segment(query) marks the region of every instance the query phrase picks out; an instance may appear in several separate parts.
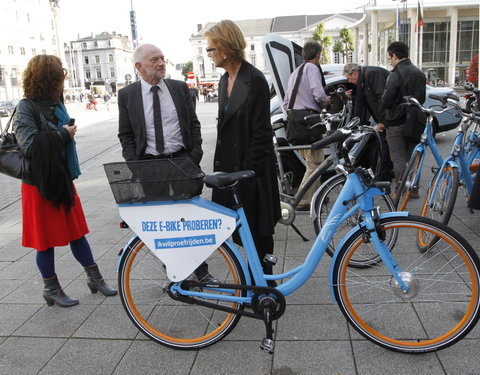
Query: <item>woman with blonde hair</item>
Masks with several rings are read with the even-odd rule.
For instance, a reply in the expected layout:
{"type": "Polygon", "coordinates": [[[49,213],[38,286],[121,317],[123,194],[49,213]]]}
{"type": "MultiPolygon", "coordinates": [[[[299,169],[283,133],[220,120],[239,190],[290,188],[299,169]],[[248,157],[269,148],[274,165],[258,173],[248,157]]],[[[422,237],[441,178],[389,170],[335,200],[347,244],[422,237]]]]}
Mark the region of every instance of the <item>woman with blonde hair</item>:
{"type": "MultiPolygon", "coordinates": [[[[274,244],[273,237],[275,224],[280,217],[280,207],[273,144],[273,133],[270,121],[270,96],[268,84],[263,74],[245,59],[246,41],[240,29],[233,21],[225,20],[215,25],[205,33],[208,44],[207,53],[217,67],[223,68],[226,72],[221,78],[219,84],[217,140],[214,158],[214,171],[233,172],[243,170],[253,170],[256,177],[252,180],[243,180],[239,182],[238,189],[241,201],[244,207],[257,250],[265,273],[272,274],[272,265],[264,261],[265,254],[273,252],[274,244]]],[[[214,189],[211,200],[231,208],[234,204],[228,191],[214,189]]],[[[238,238],[233,237],[238,243],[238,238]]]]}
{"type": "Polygon", "coordinates": [[[80,201],[72,181],[80,175],[80,171],[74,139],[77,127],[69,116],[63,103],[62,96],[66,74],[58,57],[51,55],[37,55],[30,60],[23,74],[23,84],[25,99],[20,101],[13,118],[13,128],[20,146],[26,157],[31,163],[30,176],[28,180],[23,180],[21,185],[23,222],[22,245],[36,249],[36,262],[44,281],[45,286],[43,297],[49,306],[56,304],[65,308],[76,305],[80,302],[66,295],[60,286],[55,270],[54,247],[69,245],[75,258],[84,267],[87,274],[87,284],[93,294],[99,292],[106,296],[116,295],[117,291],[109,287],[103,279],[95,262],[88,242],[84,235],[88,233],[88,228],[80,201]]]}

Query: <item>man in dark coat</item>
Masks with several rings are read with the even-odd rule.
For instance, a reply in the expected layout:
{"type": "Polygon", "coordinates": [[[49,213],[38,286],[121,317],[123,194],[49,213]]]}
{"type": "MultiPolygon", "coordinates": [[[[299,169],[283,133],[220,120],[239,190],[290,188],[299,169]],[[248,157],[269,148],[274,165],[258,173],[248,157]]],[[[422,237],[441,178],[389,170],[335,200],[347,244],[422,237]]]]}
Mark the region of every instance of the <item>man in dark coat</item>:
{"type": "Polygon", "coordinates": [[[144,44],[137,48],[134,54],[135,66],[141,76],[141,80],[133,83],[118,91],[119,123],[119,131],[118,136],[122,146],[122,154],[127,161],[178,156],[190,156],[198,165],[203,155],[200,123],[195,113],[188,87],[185,82],[165,78],[165,64],[162,51],[152,44],[144,44]],[[150,91],[154,86],[160,88],[154,94],[159,95],[162,133],[158,133],[158,121],[154,118],[153,101],[154,92],[150,91]],[[157,142],[160,135],[162,139],[161,145],[157,142]]]}
{"type": "MultiPolygon", "coordinates": [[[[383,68],[374,66],[361,66],[355,63],[349,63],[344,66],[343,74],[348,79],[349,83],[356,85],[355,95],[353,97],[353,116],[360,118],[362,124],[368,124],[370,115],[376,123],[376,129],[379,130],[381,144],[380,167],[378,171],[377,180],[390,181],[393,177],[393,165],[389,153],[388,144],[386,140],[384,129],[384,115],[380,110],[380,101],[382,97],[387,79],[389,75],[389,71],[383,68]]],[[[352,96],[352,92],[348,90],[347,95],[352,96]]]]}
{"type": "Polygon", "coordinates": [[[395,186],[400,181],[411,153],[417,142],[411,140],[404,135],[404,126],[406,118],[406,106],[402,106],[404,96],[411,96],[415,98],[423,105],[426,97],[426,77],[424,73],[413,64],[408,57],[409,53],[408,46],[402,42],[392,42],[387,49],[390,60],[390,63],[394,68],[388,78],[384,92],[380,104],[380,111],[384,112],[387,141],[389,146],[390,154],[394,166],[395,186]]]}

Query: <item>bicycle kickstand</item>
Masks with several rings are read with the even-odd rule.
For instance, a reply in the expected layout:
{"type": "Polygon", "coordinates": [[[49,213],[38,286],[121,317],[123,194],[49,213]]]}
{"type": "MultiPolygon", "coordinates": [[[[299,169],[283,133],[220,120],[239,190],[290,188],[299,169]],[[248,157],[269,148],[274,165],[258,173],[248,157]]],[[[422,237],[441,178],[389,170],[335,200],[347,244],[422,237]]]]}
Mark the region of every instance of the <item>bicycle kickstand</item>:
{"type": "Polygon", "coordinates": [[[263,319],[265,324],[266,332],[266,336],[263,340],[260,346],[262,350],[270,354],[274,353],[275,344],[273,340],[272,317],[272,313],[275,307],[275,303],[272,299],[271,303],[268,300],[263,303],[263,319]]]}

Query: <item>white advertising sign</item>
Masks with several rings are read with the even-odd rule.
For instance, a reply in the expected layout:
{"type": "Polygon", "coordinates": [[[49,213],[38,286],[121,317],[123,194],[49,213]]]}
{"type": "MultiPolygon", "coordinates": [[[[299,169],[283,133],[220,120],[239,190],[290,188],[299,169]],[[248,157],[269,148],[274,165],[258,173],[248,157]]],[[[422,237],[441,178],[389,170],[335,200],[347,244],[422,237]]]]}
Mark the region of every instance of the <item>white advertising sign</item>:
{"type": "Polygon", "coordinates": [[[167,275],[169,279],[176,282],[185,279],[225,241],[235,230],[235,218],[189,203],[177,203],[173,204],[151,205],[123,205],[119,207],[121,217],[149,248],[162,262],[166,267],[167,275]]]}

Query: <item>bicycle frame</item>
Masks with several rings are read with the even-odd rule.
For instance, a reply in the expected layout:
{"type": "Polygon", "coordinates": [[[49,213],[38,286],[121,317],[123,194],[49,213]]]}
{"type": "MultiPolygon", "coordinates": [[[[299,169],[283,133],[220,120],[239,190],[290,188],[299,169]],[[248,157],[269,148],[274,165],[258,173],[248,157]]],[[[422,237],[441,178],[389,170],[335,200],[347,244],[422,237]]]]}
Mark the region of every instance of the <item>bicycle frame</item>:
{"type": "MultiPolygon", "coordinates": [[[[459,128],[454,141],[450,154],[440,165],[440,172],[448,165],[453,168],[457,168],[459,172],[459,181],[463,183],[467,193],[467,197],[470,196],[473,186],[473,177],[470,170],[470,166],[477,155],[477,153],[473,152],[472,146],[477,138],[475,132],[471,133],[468,138],[466,147],[464,147],[463,140],[470,124],[464,122],[459,128]],[[469,151],[468,158],[467,158],[465,150],[467,146],[469,151]]],[[[431,207],[433,203],[433,199],[437,190],[440,179],[437,179],[435,183],[431,194],[428,203],[431,207]]]]}
{"type": "MultiPolygon", "coordinates": [[[[237,215],[237,226],[244,248],[249,267],[244,259],[240,262],[248,282],[251,286],[251,280],[249,276],[249,268],[257,286],[267,286],[267,280],[289,279],[279,285],[275,288],[285,296],[289,295],[301,287],[312,275],[323,256],[332,237],[339,225],[359,209],[365,212],[365,219],[362,224],[370,234],[370,238],[384,263],[398,282],[401,288],[407,290],[408,288],[400,276],[401,272],[392,254],[379,238],[376,232],[374,215],[378,212],[373,207],[374,196],[385,194],[376,187],[366,188],[357,173],[350,173],[336,203],[334,205],[325,225],[320,232],[305,259],[303,264],[283,273],[272,275],[264,275],[248,225],[243,208],[239,207],[236,211],[237,215]],[[343,202],[355,200],[358,201],[350,208],[343,202]]],[[[230,295],[223,295],[213,294],[203,291],[184,290],[181,286],[181,281],[171,287],[172,292],[195,297],[241,303],[249,303],[253,294],[252,290],[247,290],[247,297],[234,296],[234,291],[216,288],[213,290],[225,292],[230,292],[230,295]]],[[[405,216],[409,214],[397,212],[378,216],[379,218],[395,216],[405,216]]],[[[231,241],[226,241],[227,245],[234,251],[237,256],[241,256],[239,251],[231,241]]],[[[333,284],[333,260],[330,269],[330,284],[333,284]]],[[[202,199],[203,207],[208,207],[210,202],[202,199]]],[[[209,290],[208,284],[203,290],[209,290]]],[[[332,290],[332,299],[335,300],[332,290]]]]}

